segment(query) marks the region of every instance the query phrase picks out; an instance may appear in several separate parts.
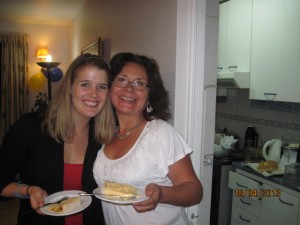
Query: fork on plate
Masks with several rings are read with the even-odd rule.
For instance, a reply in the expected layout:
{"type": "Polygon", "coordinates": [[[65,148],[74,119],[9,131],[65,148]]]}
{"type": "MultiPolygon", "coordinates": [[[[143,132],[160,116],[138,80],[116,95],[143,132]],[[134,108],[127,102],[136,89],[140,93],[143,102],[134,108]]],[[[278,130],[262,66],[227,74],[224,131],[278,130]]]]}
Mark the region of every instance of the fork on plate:
{"type": "Polygon", "coordinates": [[[123,200],[132,200],[136,198],[136,196],[123,197],[118,195],[109,194],[99,193],[77,193],[81,196],[98,196],[96,195],[100,196],[104,196],[113,197],[123,200]]]}

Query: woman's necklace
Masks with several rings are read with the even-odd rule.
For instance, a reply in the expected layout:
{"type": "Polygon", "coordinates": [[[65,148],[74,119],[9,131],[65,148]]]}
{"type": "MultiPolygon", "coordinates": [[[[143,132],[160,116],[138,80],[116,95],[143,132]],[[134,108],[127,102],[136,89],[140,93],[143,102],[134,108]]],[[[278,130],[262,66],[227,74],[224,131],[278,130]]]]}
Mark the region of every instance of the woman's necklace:
{"type": "Polygon", "coordinates": [[[119,139],[123,139],[129,136],[133,130],[139,127],[142,121],[139,121],[136,125],[129,129],[125,134],[121,135],[120,134],[120,127],[117,127],[116,131],[115,132],[115,137],[119,139]]]}

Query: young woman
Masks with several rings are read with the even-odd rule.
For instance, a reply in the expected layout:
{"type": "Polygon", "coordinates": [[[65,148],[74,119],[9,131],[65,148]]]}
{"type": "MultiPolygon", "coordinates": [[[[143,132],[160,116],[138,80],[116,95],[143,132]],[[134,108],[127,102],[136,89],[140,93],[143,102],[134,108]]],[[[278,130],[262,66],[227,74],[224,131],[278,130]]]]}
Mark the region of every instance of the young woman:
{"type": "Polygon", "coordinates": [[[92,174],[93,163],[102,143],[110,142],[113,132],[113,125],[114,121],[110,102],[108,98],[111,79],[109,66],[100,56],[85,54],[77,57],[70,65],[60,86],[52,100],[45,116],[32,113],[26,114],[15,123],[7,133],[0,150],[0,192],[3,197],[21,197],[18,224],[42,225],[70,225],[95,225],[105,224],[102,213],[101,202],[97,199],[84,211],[75,215],[58,217],[42,215],[40,209],[33,213],[23,214],[29,210],[43,206],[45,197],[51,194],[65,190],[81,190],[91,193],[97,186],[92,174]],[[15,179],[19,173],[19,184],[15,179]]]}

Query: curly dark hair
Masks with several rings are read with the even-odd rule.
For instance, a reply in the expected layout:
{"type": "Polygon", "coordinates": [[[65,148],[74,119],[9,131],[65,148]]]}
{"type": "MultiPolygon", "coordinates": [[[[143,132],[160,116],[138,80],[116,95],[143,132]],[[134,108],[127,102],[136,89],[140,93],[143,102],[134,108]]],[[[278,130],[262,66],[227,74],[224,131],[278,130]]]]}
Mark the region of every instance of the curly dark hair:
{"type": "Polygon", "coordinates": [[[145,68],[147,74],[149,87],[149,98],[148,100],[153,109],[153,111],[149,113],[144,108],[143,114],[144,118],[149,121],[155,118],[160,119],[167,121],[171,117],[171,113],[169,107],[169,96],[167,91],[164,86],[159,69],[159,67],[155,59],[148,57],[144,55],[140,55],[128,52],[121,52],[123,53],[118,53],[112,57],[110,62],[113,81],[117,75],[118,75],[125,65],[129,62],[135,63],[141,65],[145,68]]]}

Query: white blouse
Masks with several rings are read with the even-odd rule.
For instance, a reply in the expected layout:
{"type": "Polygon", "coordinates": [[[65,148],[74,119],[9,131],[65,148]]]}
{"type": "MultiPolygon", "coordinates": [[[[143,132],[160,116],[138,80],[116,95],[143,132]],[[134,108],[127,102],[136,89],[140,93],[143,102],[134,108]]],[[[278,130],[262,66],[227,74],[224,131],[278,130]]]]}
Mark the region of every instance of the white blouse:
{"type": "MultiPolygon", "coordinates": [[[[150,183],[155,183],[159,185],[172,186],[172,182],[167,176],[169,170],[168,166],[183,158],[185,155],[190,154],[192,150],[178,133],[176,133],[173,127],[164,121],[157,119],[147,123],[140,136],[132,148],[122,157],[116,160],[112,160],[106,157],[103,150],[105,146],[99,151],[94,164],[94,176],[99,188],[106,180],[110,181],[130,184],[143,189],[150,183]]],[[[122,205],[114,204],[102,201],[104,214],[107,225],[145,225],[149,224],[164,225],[184,225],[189,223],[184,212],[185,208],[166,204],[158,204],[154,210],[147,212],[140,213],[136,212],[132,205],[122,205]]]]}

